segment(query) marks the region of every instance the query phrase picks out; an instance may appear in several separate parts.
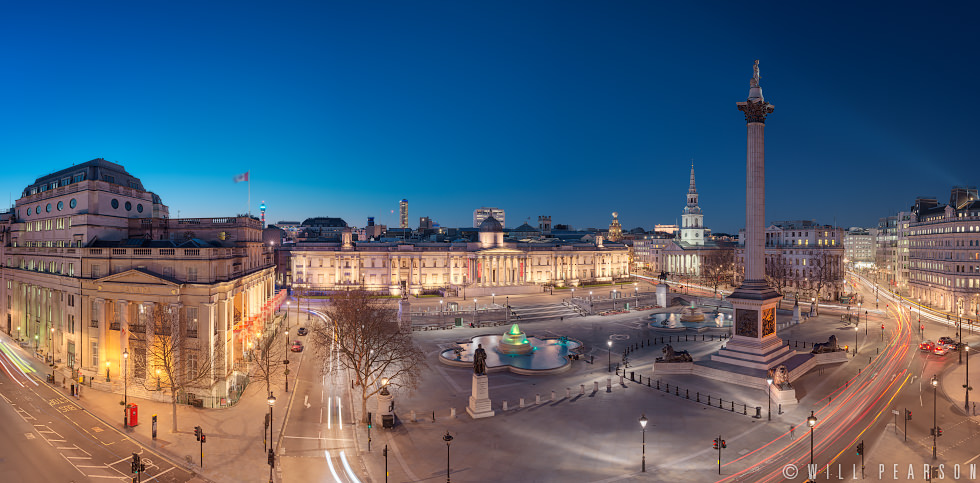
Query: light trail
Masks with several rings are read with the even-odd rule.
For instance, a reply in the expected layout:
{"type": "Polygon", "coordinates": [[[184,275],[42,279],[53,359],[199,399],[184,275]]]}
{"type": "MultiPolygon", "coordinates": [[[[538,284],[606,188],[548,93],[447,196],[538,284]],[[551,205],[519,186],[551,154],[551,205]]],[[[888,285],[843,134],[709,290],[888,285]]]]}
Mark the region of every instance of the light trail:
{"type": "Polygon", "coordinates": [[[357,478],[347,462],[344,451],[340,451],[340,457],[341,461],[349,478],[355,483],[360,483],[360,480],[357,478]]]}
{"type": "Polygon", "coordinates": [[[334,467],[329,451],[325,450],[324,452],[329,469],[334,478],[335,482],[340,483],[345,483],[339,476],[334,467]]]}

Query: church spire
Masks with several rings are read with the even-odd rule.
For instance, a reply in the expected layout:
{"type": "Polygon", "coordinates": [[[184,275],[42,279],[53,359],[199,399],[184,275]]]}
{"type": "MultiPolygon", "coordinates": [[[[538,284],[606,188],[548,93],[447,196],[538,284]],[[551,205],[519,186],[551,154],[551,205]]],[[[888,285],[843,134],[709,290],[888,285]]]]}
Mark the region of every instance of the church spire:
{"type": "Polygon", "coordinates": [[[697,192],[695,184],[695,180],[694,163],[692,159],[691,167],[690,182],[689,193],[692,194],[697,194],[697,192]]]}

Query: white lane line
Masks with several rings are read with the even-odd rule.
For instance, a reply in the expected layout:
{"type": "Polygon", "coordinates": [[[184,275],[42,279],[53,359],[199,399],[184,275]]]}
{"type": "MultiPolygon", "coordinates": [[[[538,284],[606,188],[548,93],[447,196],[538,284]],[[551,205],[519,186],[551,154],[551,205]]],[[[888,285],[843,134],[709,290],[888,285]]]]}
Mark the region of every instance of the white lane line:
{"type": "Polygon", "coordinates": [[[142,480],[141,481],[148,483],[171,471],[172,471],[176,468],[172,466],[171,467],[164,471],[148,479],[142,480]]]}
{"type": "Polygon", "coordinates": [[[128,478],[120,476],[98,475],[85,475],[86,477],[91,478],[99,478],[118,479],[128,481],[128,478]]]}
{"type": "Polygon", "coordinates": [[[978,458],[979,456],[980,458],[980,454],[977,455],[970,459],[965,462],[964,465],[967,465],[978,458]]]}
{"type": "Polygon", "coordinates": [[[65,456],[66,458],[71,459],[91,459],[91,457],[87,456],[65,456]]]}
{"type": "Polygon", "coordinates": [[[331,429],[332,421],[332,410],[331,412],[332,407],[331,400],[332,402],[332,397],[327,400],[328,427],[328,429],[331,429]]]}
{"type": "Polygon", "coordinates": [[[331,457],[329,451],[325,450],[325,455],[328,465],[330,471],[333,476],[335,481],[339,483],[344,483],[340,478],[335,469],[333,465],[331,457]]]}
{"type": "Polygon", "coordinates": [[[322,405],[319,410],[319,424],[322,424],[322,420],[323,410],[322,405]]]}
{"type": "Polygon", "coordinates": [[[341,398],[337,395],[338,417],[339,427],[342,431],[343,429],[343,419],[341,402],[341,398]]]}
{"type": "Polygon", "coordinates": [[[360,480],[356,476],[350,467],[346,458],[344,451],[340,451],[340,458],[347,474],[351,480],[355,483],[360,483],[360,480]]]}

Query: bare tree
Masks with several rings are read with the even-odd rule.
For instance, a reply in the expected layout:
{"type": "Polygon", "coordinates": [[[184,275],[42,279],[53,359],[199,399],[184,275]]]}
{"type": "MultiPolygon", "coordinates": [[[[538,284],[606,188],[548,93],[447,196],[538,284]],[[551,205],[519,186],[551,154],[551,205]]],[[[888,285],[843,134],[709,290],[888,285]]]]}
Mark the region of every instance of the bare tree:
{"type": "Polygon", "coordinates": [[[810,270],[811,276],[818,300],[824,288],[830,287],[835,288],[840,286],[842,275],[840,268],[840,257],[829,249],[816,249],[816,254],[810,257],[811,268],[810,270]]]}
{"type": "Polygon", "coordinates": [[[706,283],[712,286],[715,294],[717,294],[718,286],[725,280],[731,280],[735,269],[735,254],[733,248],[719,248],[721,249],[712,250],[702,258],[702,275],[706,283]]]}
{"type": "MultiPolygon", "coordinates": [[[[790,269],[786,260],[781,253],[778,253],[771,257],[767,257],[767,262],[765,268],[765,276],[767,283],[781,295],[784,295],[784,290],[787,286],[789,282],[788,270],[790,269]]],[[[782,298],[779,303],[781,307],[782,298]]]]}
{"type": "Polygon", "coordinates": [[[172,410],[172,432],[177,432],[177,404],[180,396],[186,394],[188,389],[210,380],[211,360],[206,350],[198,350],[196,337],[188,337],[185,328],[179,324],[179,312],[171,306],[163,304],[155,304],[147,320],[150,330],[133,331],[130,343],[135,342],[137,349],[134,353],[134,377],[148,389],[158,387],[164,391],[170,391],[172,410]]]}
{"type": "Polygon", "coordinates": [[[268,335],[258,340],[256,350],[254,355],[256,363],[253,366],[253,370],[250,375],[250,380],[260,381],[264,381],[266,385],[266,395],[270,393],[272,380],[276,378],[282,373],[285,366],[283,363],[286,357],[286,346],[287,342],[284,338],[279,336],[280,330],[274,330],[271,335],[268,335]]]}
{"type": "MultiPolygon", "coordinates": [[[[362,403],[362,413],[366,419],[367,400],[380,391],[382,379],[388,379],[388,386],[414,389],[420,380],[422,370],[425,366],[424,353],[413,342],[410,329],[401,327],[397,320],[396,312],[389,299],[372,298],[368,292],[358,290],[342,292],[334,296],[325,310],[327,323],[313,325],[311,330],[314,346],[324,361],[336,353],[340,363],[334,365],[335,370],[349,370],[353,377],[355,386],[360,388],[362,403]]],[[[328,370],[325,364],[322,370],[328,370]]]]}

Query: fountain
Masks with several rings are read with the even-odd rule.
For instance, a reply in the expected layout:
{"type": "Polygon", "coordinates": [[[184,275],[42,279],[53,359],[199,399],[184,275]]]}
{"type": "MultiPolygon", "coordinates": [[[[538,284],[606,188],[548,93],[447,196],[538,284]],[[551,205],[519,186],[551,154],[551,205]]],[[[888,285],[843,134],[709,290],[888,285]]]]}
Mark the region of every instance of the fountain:
{"type": "Polygon", "coordinates": [[[506,369],[523,375],[546,374],[563,371],[570,367],[570,359],[578,356],[582,343],[564,336],[543,338],[529,337],[519,328],[518,324],[514,324],[504,335],[483,335],[474,337],[468,341],[457,342],[456,347],[441,351],[439,358],[440,362],[457,367],[472,367],[473,352],[481,343],[487,354],[486,364],[488,373],[506,369]]]}
{"type": "Polygon", "coordinates": [[[533,346],[529,342],[524,333],[519,328],[517,323],[513,323],[509,331],[503,335],[499,342],[497,347],[500,352],[504,354],[511,355],[527,354],[533,350],[533,346]]]}
{"type": "Polygon", "coordinates": [[[705,316],[692,300],[690,307],[685,308],[682,313],[681,320],[685,322],[702,322],[705,320],[705,316]]]}

